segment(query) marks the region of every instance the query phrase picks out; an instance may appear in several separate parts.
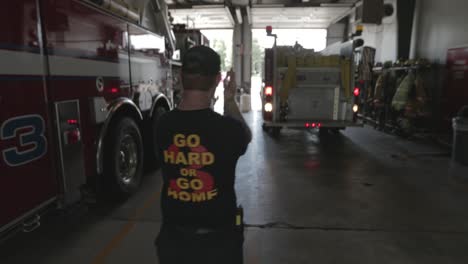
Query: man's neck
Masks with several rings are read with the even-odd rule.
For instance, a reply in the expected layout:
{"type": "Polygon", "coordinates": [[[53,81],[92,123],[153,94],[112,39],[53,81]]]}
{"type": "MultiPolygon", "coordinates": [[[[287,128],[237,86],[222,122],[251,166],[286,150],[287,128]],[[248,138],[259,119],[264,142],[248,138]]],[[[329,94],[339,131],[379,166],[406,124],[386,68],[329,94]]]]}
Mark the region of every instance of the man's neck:
{"type": "Polygon", "coordinates": [[[198,110],[210,108],[211,104],[211,98],[212,100],[210,93],[202,91],[194,90],[185,90],[183,93],[182,99],[180,104],[176,107],[180,110],[198,110]]]}

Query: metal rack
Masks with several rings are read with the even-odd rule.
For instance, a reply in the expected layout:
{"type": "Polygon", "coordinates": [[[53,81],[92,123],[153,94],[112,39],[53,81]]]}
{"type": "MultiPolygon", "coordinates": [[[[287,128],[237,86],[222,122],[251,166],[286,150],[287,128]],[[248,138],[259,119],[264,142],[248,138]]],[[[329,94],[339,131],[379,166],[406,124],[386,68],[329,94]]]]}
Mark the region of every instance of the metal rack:
{"type": "MultiPolygon", "coordinates": [[[[389,97],[381,98],[380,105],[376,106],[373,97],[368,97],[367,91],[363,98],[364,104],[367,104],[361,109],[365,109],[358,117],[363,120],[363,122],[372,124],[377,129],[393,133],[402,130],[398,121],[398,113],[395,113],[392,109],[391,104],[394,94],[391,95],[391,100],[389,97]]],[[[398,78],[397,76],[403,74],[400,72],[428,70],[432,67],[429,65],[411,65],[409,66],[399,66],[386,68],[382,67],[373,67],[372,70],[374,76],[381,73],[388,72],[392,72],[397,75],[392,78],[398,78]]],[[[377,78],[373,78],[373,80],[365,85],[370,89],[374,89],[377,78]]],[[[384,86],[387,87],[394,85],[387,80],[384,86]]],[[[416,133],[426,133],[425,129],[419,129],[416,133]]],[[[399,87],[393,87],[395,91],[399,87]]],[[[394,86],[397,86],[396,82],[394,86]]],[[[401,134],[406,134],[402,132],[401,134]]]]}

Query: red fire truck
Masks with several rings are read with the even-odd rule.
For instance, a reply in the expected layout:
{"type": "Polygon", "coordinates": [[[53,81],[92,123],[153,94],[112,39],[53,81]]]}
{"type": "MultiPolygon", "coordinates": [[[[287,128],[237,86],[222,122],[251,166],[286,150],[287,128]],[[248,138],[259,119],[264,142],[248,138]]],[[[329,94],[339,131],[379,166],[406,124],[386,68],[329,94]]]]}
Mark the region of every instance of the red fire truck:
{"type": "Polygon", "coordinates": [[[165,37],[149,31],[139,26],[139,14],[118,1],[48,0],[17,0],[3,2],[0,11],[0,233],[4,235],[20,227],[29,232],[40,225],[40,213],[49,207],[64,208],[83,199],[83,190],[102,190],[109,195],[126,196],[136,191],[141,181],[144,158],[155,158],[153,128],[159,116],[172,107],[172,71],[165,37]]]}

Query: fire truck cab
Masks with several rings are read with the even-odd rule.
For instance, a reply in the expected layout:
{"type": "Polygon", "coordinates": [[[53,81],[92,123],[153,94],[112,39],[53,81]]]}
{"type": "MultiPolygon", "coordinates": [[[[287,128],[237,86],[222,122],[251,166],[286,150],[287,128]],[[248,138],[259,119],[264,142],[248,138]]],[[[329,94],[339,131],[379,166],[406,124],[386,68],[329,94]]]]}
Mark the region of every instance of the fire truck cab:
{"type": "MultiPolygon", "coordinates": [[[[50,207],[63,208],[82,200],[84,189],[92,189],[113,196],[126,196],[136,191],[140,183],[145,159],[148,164],[155,164],[154,129],[159,116],[173,107],[172,91],[171,46],[167,36],[155,33],[141,26],[141,12],[121,1],[51,0],[18,0],[4,2],[0,11],[0,182],[0,234],[6,234],[20,227],[25,231],[31,231],[40,225],[40,212],[50,207]]],[[[165,29],[170,28],[165,14],[161,14],[165,29]]]]}

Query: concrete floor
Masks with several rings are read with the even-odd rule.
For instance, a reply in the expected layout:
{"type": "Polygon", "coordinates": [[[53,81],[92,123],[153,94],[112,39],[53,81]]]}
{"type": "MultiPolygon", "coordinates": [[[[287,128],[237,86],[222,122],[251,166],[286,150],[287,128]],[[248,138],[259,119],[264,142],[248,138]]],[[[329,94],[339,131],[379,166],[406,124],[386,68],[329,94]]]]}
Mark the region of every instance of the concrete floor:
{"type": "MultiPolygon", "coordinates": [[[[247,153],[240,161],[237,173],[238,201],[245,207],[245,221],[248,225],[244,250],[245,264],[269,264],[354,263],[358,264],[411,263],[468,263],[468,189],[452,180],[448,174],[450,162],[447,151],[425,144],[407,141],[366,128],[349,129],[338,135],[319,138],[315,132],[284,130],[280,139],[272,139],[261,131],[261,114],[251,113],[246,116],[252,125],[254,139],[247,153]]],[[[141,191],[126,202],[116,206],[93,205],[87,211],[77,210],[64,215],[56,213],[48,216],[42,228],[32,233],[16,236],[0,247],[0,263],[45,263],[49,264],[78,263],[157,263],[153,242],[160,224],[159,199],[160,180],[159,172],[146,176],[141,191]]]]}

